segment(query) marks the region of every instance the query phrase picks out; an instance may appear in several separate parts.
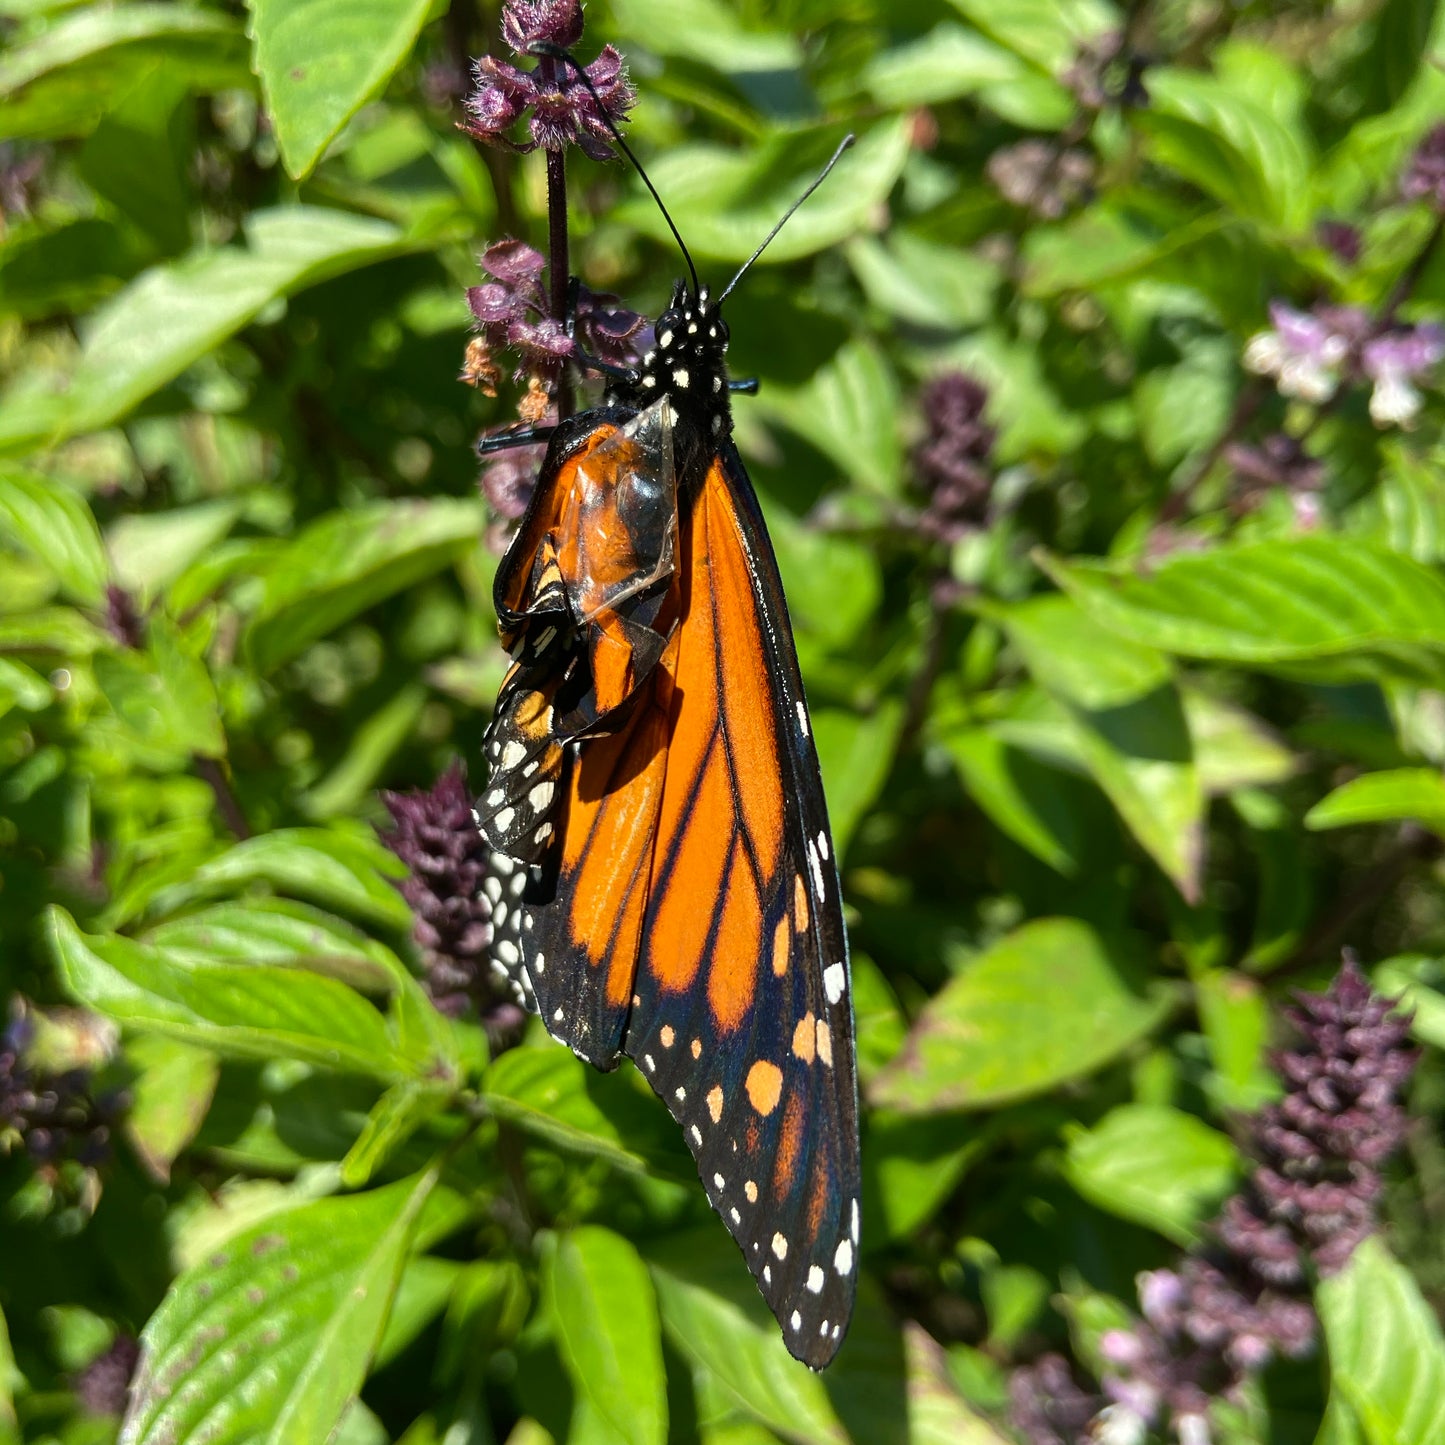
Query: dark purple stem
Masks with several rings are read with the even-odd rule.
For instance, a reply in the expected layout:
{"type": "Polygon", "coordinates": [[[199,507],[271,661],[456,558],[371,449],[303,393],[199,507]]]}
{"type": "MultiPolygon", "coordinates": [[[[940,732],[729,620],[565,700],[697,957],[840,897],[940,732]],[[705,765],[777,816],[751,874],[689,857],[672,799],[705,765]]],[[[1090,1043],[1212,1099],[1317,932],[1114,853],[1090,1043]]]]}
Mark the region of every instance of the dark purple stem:
{"type": "MultiPolygon", "coordinates": [[[[558,149],[547,149],[547,160],[549,237],[548,270],[550,286],[550,307],[552,317],[565,325],[570,272],[566,171],[564,151],[558,149]]],[[[573,397],[570,377],[564,364],[557,381],[555,396],[558,420],[565,419],[573,413],[573,397]]],[[[554,63],[544,60],[542,65],[554,63]]]]}
{"type": "Polygon", "coordinates": [[[240,803],[231,787],[222,765],[213,759],[197,756],[193,761],[194,771],[211,789],[215,797],[218,811],[223,822],[238,840],[244,841],[252,836],[252,831],[240,803]]]}

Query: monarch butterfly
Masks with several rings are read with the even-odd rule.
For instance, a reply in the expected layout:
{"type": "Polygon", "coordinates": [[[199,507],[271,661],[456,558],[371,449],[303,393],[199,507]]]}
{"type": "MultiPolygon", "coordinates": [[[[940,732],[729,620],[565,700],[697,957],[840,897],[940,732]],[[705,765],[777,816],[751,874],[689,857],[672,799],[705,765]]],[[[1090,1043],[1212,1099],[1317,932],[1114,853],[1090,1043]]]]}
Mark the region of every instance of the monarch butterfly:
{"type": "Polygon", "coordinates": [[[511,662],[483,745],[490,774],[475,816],[491,850],[492,962],[556,1038],[603,1071],[631,1057],[682,1127],[709,1198],[741,1248],[792,1354],[819,1370],[836,1354],[853,1311],[860,1228],[857,1096],[847,938],[819,768],[777,565],[753,488],[733,441],[726,357],[729,335],[720,304],[825,170],[714,302],[683,246],[692,284],[680,282],[655,326],[655,345],[635,371],[596,364],[610,379],[603,403],[553,427],[533,498],[495,577],[495,604],[511,662]]]}

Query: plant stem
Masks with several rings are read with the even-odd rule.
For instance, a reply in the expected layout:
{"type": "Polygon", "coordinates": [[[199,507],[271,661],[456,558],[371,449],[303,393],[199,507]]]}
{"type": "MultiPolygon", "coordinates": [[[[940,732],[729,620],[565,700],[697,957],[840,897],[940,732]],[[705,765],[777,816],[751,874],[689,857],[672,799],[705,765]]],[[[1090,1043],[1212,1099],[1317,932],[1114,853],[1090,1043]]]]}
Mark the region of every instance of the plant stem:
{"type": "Polygon", "coordinates": [[[218,811],[225,825],[239,841],[244,841],[253,836],[249,823],[221,765],[214,759],[196,756],[193,761],[194,771],[211,789],[215,797],[218,811]]]}
{"type": "MultiPolygon", "coordinates": [[[[548,191],[548,222],[549,234],[548,267],[550,290],[550,306],[552,317],[565,325],[570,275],[566,172],[564,151],[549,148],[546,152],[548,191]]],[[[559,421],[571,416],[573,409],[573,394],[570,376],[564,363],[555,388],[555,401],[559,421]]]]}

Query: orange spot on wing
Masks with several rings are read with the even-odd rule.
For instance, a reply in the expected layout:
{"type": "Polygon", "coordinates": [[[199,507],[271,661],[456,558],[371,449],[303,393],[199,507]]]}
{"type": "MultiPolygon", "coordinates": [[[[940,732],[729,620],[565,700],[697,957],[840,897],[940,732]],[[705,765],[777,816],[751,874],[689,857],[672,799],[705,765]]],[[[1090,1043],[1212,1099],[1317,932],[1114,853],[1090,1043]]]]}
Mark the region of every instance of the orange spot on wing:
{"type": "Polygon", "coordinates": [[[776,1199],[784,1199],[793,1189],[803,1133],[803,1102],[801,1094],[794,1092],[790,1097],[786,1106],[777,1152],[773,1182],[773,1193],[776,1199]]]}
{"type": "Polygon", "coordinates": [[[774,934],[772,953],[772,969],[776,977],[783,977],[787,972],[791,939],[791,933],[789,920],[785,914],[779,921],[774,934]]]}
{"type": "Polygon", "coordinates": [[[801,874],[795,874],[794,887],[794,921],[797,932],[802,933],[806,931],[809,925],[810,915],[806,888],[801,874]]]}
{"type": "Polygon", "coordinates": [[[745,1134],[747,1152],[751,1154],[757,1153],[760,1142],[760,1133],[756,1120],[749,1120],[745,1134]]]}
{"type": "Polygon", "coordinates": [[[770,1115],[777,1105],[781,1096],[783,1078],[782,1072],[776,1064],[766,1060],[758,1060],[751,1066],[745,1081],[745,1087],[754,1110],[763,1117],[770,1115]]]}
{"type": "Polygon", "coordinates": [[[664,1048],[671,1048],[675,1041],[675,1031],[671,1025],[664,1025],[659,1032],[659,1038],[664,1048]]]}
{"type": "Polygon", "coordinates": [[[690,1047],[690,1051],[694,1060],[699,1059],[702,1051],[702,1044],[700,1039],[694,1038],[691,1043],[690,1047]]]}
{"type": "Polygon", "coordinates": [[[720,1085],[714,1085],[705,1097],[710,1116],[714,1124],[720,1122],[725,1100],[723,1091],[720,1085]]]}
{"type": "Polygon", "coordinates": [[[832,1067],[833,1061],[831,1042],[831,1032],[828,1024],[821,1019],[817,1021],[816,1032],[816,1054],[825,1066],[832,1067]]]}
{"type": "Polygon", "coordinates": [[[815,1016],[810,1010],[797,1024],[794,1031],[792,1043],[792,1053],[805,1063],[811,1064],[815,1056],[816,1040],[815,1016]]]}
{"type": "Polygon", "coordinates": [[[811,1185],[806,1223],[810,1243],[816,1241],[827,1210],[829,1186],[829,1173],[825,1163],[819,1159],[815,1167],[811,1185]]]}

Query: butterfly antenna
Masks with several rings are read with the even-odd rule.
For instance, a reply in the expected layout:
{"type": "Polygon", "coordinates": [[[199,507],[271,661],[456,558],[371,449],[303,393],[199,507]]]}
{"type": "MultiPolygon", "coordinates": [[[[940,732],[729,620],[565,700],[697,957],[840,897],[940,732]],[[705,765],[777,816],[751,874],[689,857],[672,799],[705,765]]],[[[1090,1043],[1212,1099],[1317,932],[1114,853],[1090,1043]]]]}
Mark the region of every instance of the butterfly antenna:
{"type": "Polygon", "coordinates": [[[693,294],[697,295],[701,288],[697,270],[686,244],[653,183],[612,119],[602,98],[582,64],[566,49],[546,41],[536,41],[530,48],[532,53],[564,61],[571,67],[597,104],[598,112],[619,148],[638,174],[651,195],[678,245],[691,277],[693,294]]]}
{"type": "Polygon", "coordinates": [[[811,196],[829,175],[843,155],[855,142],[856,136],[850,132],[842,140],[830,159],[813,181],[793,203],[739,270],[718,298],[716,304],[720,305],[734,289],[742,278],[795,213],[811,196]]]}

